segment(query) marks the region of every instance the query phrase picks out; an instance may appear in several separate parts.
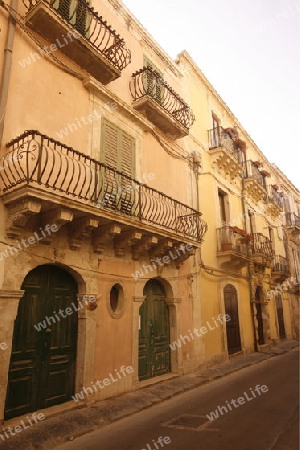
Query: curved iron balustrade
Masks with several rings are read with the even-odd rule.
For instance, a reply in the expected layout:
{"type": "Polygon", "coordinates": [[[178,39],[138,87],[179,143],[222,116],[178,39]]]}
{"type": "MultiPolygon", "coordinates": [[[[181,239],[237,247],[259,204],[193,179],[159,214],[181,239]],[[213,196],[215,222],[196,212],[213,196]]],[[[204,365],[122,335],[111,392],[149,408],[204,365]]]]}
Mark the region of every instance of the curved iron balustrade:
{"type": "MultiPolygon", "coordinates": [[[[112,64],[119,70],[123,70],[131,61],[131,54],[130,50],[126,48],[124,40],[107,23],[85,0],[43,0],[52,10],[59,14],[61,18],[65,20],[71,27],[79,33],[97,50],[112,64]]],[[[38,0],[22,0],[29,13],[39,2],[38,0]]]]}
{"type": "Polygon", "coordinates": [[[266,188],[266,182],[265,177],[259,169],[257,168],[252,160],[247,160],[244,165],[245,169],[245,178],[254,178],[258,184],[260,184],[265,190],[266,188]]]}
{"type": "Polygon", "coordinates": [[[131,94],[134,100],[137,100],[146,96],[150,97],[174,118],[178,122],[188,130],[195,121],[195,117],[190,108],[186,103],[163,79],[159,73],[148,66],[141,69],[132,74],[132,79],[130,82],[130,88],[131,94]]]}
{"type": "Polygon", "coordinates": [[[238,163],[242,165],[244,160],[243,153],[240,147],[240,145],[233,140],[229,133],[228,133],[221,127],[217,127],[219,128],[215,128],[208,130],[209,142],[209,149],[212,150],[223,146],[238,162],[238,163]]]}
{"type": "Polygon", "coordinates": [[[282,272],[288,275],[290,274],[290,268],[289,263],[287,258],[280,255],[275,255],[272,264],[272,271],[277,272],[282,272]]]}
{"type": "Polygon", "coordinates": [[[43,189],[56,195],[62,195],[93,206],[97,208],[112,210],[120,214],[129,216],[154,225],[166,230],[170,230],[188,238],[201,242],[207,229],[207,223],[201,219],[201,213],[190,207],[168,196],[133,179],[128,176],[77,151],[35,130],[29,130],[7,144],[6,147],[10,149],[8,153],[0,159],[0,181],[3,193],[19,186],[26,185],[37,188],[43,185],[43,189]]]}
{"type": "Polygon", "coordinates": [[[253,233],[253,240],[251,243],[252,253],[255,254],[261,254],[266,257],[272,259],[274,258],[274,251],[272,248],[272,243],[270,239],[262,234],[263,233],[253,233]]]}

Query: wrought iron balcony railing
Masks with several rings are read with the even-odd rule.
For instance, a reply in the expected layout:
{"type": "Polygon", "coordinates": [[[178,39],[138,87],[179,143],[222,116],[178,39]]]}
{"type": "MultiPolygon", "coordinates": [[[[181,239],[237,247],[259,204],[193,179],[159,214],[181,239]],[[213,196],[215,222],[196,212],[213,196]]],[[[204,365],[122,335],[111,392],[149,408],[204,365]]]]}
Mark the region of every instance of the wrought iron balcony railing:
{"type": "MultiPolygon", "coordinates": [[[[185,129],[187,133],[189,129],[196,119],[190,108],[186,103],[163,79],[159,73],[148,66],[141,69],[132,74],[132,79],[130,83],[130,89],[134,102],[147,97],[153,101],[185,129]]],[[[156,120],[154,116],[152,120],[156,120]]]]}
{"type": "Polygon", "coordinates": [[[218,252],[234,252],[242,255],[246,258],[248,256],[247,245],[247,238],[236,233],[234,231],[231,226],[224,226],[217,229],[217,234],[218,252]]]}
{"type": "Polygon", "coordinates": [[[63,36],[58,34],[62,31],[64,35],[68,31],[58,26],[58,22],[55,22],[54,17],[59,18],[72,30],[82,37],[85,42],[87,43],[119,71],[123,70],[131,62],[131,54],[129,49],[127,49],[124,41],[90,5],[84,0],[44,0],[41,2],[38,0],[22,0],[27,10],[27,14],[25,18],[30,26],[32,26],[42,33],[46,37],[56,42],[61,41],[59,47],[62,51],[75,60],[80,49],[72,47],[79,39],[71,36],[65,37],[63,42],[63,36]],[[49,14],[44,14],[45,8],[49,10],[49,14]],[[40,12],[37,11],[40,7],[40,12]]]}
{"type": "Polygon", "coordinates": [[[267,189],[268,191],[268,200],[270,200],[274,202],[280,209],[283,209],[283,197],[272,185],[268,185],[267,189]]]}
{"type": "Polygon", "coordinates": [[[298,216],[294,213],[286,213],[286,225],[289,226],[300,228],[300,217],[298,216]]]}
{"type": "Polygon", "coordinates": [[[251,246],[252,254],[259,254],[269,259],[273,259],[274,255],[274,252],[272,248],[272,244],[271,240],[267,237],[260,233],[254,233],[252,234],[253,238],[253,241],[251,241],[251,246]]]}
{"type": "Polygon", "coordinates": [[[243,153],[240,147],[232,138],[229,133],[226,132],[222,127],[218,127],[210,130],[208,130],[209,144],[209,149],[212,150],[216,148],[223,147],[237,160],[239,164],[243,164],[243,153]]]}
{"type": "Polygon", "coordinates": [[[261,173],[261,172],[256,166],[253,162],[252,160],[249,160],[244,163],[245,171],[245,178],[251,178],[255,179],[257,183],[263,187],[265,190],[266,188],[265,176],[261,173]]]}
{"type": "Polygon", "coordinates": [[[13,190],[27,186],[39,191],[45,191],[55,196],[65,197],[94,207],[95,211],[102,208],[138,221],[138,227],[143,223],[152,224],[158,230],[170,231],[198,242],[202,241],[208,225],[201,218],[201,213],[155,189],[149,187],[112,168],[93,159],[53,139],[34,130],[30,130],[8,143],[9,152],[0,159],[0,187],[3,195],[13,190]]]}
{"type": "Polygon", "coordinates": [[[281,272],[288,275],[290,273],[290,269],[289,264],[287,258],[284,257],[280,255],[275,255],[273,260],[272,263],[272,271],[277,272],[281,272]]]}

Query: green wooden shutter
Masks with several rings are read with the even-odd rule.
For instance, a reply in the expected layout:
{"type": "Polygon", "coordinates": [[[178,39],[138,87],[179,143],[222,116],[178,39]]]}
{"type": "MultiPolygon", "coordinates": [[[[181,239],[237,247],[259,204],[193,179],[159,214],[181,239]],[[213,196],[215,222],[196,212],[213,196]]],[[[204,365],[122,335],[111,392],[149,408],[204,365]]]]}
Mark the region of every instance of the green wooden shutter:
{"type": "MultiPolygon", "coordinates": [[[[130,178],[134,178],[134,139],[126,133],[120,130],[120,162],[121,166],[119,170],[130,178]]],[[[122,178],[121,185],[122,190],[121,195],[121,199],[120,204],[122,212],[127,214],[131,214],[132,208],[136,197],[134,192],[135,186],[131,181],[126,178],[122,178]]]]}
{"type": "Polygon", "coordinates": [[[110,122],[103,118],[102,125],[102,153],[103,157],[101,159],[105,164],[115,169],[118,169],[118,134],[119,130],[114,124],[110,122]]]}
{"type": "MultiPolygon", "coordinates": [[[[134,178],[135,156],[135,139],[129,135],[114,124],[103,118],[102,125],[101,152],[100,160],[105,164],[111,168],[117,170],[131,178],[134,178]]],[[[108,199],[108,206],[130,213],[132,202],[132,184],[130,180],[109,170],[101,170],[102,183],[104,179],[105,184],[102,198],[108,199]]]]}
{"type": "MultiPolygon", "coordinates": [[[[164,86],[160,83],[160,79],[155,77],[150,76],[149,72],[146,72],[144,79],[144,85],[146,93],[147,93],[159,103],[161,104],[163,101],[164,90],[164,86]]],[[[143,57],[143,63],[144,67],[148,67],[150,66],[154,71],[158,72],[160,76],[162,81],[163,81],[163,72],[156,66],[153,63],[145,54],[143,57]]]]}

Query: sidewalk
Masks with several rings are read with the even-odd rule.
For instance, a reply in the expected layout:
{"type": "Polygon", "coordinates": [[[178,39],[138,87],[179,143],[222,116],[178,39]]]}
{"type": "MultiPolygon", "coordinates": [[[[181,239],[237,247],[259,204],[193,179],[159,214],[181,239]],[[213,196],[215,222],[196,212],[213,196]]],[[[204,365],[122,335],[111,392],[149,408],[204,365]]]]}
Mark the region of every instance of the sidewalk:
{"type": "Polygon", "coordinates": [[[0,449],[11,450],[50,450],[65,442],[104,426],[156,404],[189,390],[196,388],[213,380],[225,376],[249,366],[259,363],[272,357],[286,353],[299,345],[298,341],[288,341],[280,344],[265,353],[254,353],[238,356],[218,365],[186,375],[159,382],[134,392],[127,393],[120,396],[100,401],[90,406],[79,408],[75,410],[64,412],[40,422],[19,434],[10,437],[3,442],[0,438],[0,449]]]}

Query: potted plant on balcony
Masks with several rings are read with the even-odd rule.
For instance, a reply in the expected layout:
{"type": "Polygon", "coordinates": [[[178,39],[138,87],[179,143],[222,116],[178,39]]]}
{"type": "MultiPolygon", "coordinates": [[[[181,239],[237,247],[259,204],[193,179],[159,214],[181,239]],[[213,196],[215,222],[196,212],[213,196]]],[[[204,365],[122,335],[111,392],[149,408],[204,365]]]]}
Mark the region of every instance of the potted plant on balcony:
{"type": "Polygon", "coordinates": [[[258,161],[253,161],[253,165],[258,168],[262,166],[262,163],[258,161]]]}
{"type": "Polygon", "coordinates": [[[234,140],[238,138],[238,133],[236,129],[231,127],[225,128],[225,133],[227,133],[231,138],[232,139],[234,140]]]}
{"type": "Polygon", "coordinates": [[[278,191],[279,187],[277,184],[272,184],[272,188],[277,191],[278,191]]]}
{"type": "Polygon", "coordinates": [[[221,245],[221,251],[228,251],[232,250],[232,243],[230,242],[222,242],[221,245]]]}
{"type": "Polygon", "coordinates": [[[270,177],[271,175],[268,171],[264,170],[260,170],[260,173],[265,177],[270,177]]]}

